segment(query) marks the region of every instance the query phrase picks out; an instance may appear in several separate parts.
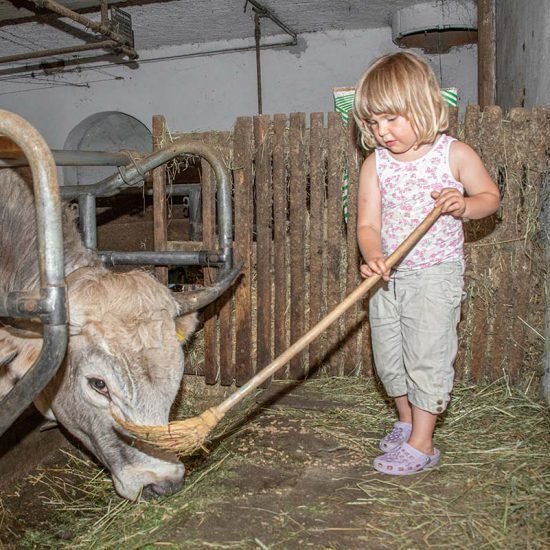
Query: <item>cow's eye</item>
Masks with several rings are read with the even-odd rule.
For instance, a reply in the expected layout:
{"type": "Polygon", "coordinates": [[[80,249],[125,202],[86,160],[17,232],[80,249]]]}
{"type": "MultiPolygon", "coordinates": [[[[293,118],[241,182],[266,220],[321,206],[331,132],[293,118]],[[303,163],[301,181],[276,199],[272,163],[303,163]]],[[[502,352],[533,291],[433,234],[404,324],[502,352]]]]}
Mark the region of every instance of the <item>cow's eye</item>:
{"type": "Polygon", "coordinates": [[[99,378],[92,377],[88,379],[88,381],[91,387],[100,394],[108,397],[109,396],[109,392],[106,384],[105,381],[99,378]]]}

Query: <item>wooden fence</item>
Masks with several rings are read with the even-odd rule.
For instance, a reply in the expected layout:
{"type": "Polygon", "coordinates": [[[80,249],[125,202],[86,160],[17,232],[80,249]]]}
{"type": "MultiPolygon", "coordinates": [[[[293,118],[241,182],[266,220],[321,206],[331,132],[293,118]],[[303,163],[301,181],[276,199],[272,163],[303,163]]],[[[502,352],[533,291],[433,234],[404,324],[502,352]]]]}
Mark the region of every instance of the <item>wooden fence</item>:
{"type": "MultiPolygon", "coordinates": [[[[306,332],[360,282],[358,267],[360,262],[355,233],[358,172],[364,156],[356,146],[356,129],[353,122],[344,128],[339,113],[294,114],[238,118],[233,133],[176,134],[171,137],[194,137],[213,143],[232,171],[234,184],[234,236],[236,260],[244,260],[244,272],[235,289],[207,311],[204,332],[204,363],[200,371],[207,383],[242,384],[306,332]],[[343,221],[342,183],[345,169],[349,175],[348,222],[343,221]]],[[[550,134],[550,110],[542,108],[530,110],[514,109],[504,117],[499,107],[490,107],[481,112],[477,106],[468,106],[462,123],[453,111],[450,132],[476,149],[502,192],[502,207],[492,218],[466,224],[467,245],[466,298],[459,330],[460,342],[456,364],[457,380],[489,382],[507,374],[512,384],[541,375],[544,340],[544,264],[539,239],[539,211],[548,169],[550,134]]],[[[366,302],[353,307],[276,376],[280,379],[322,375],[349,376],[372,376],[373,369],[366,302]]],[[[205,242],[214,243],[213,177],[207,164],[203,170],[203,217],[205,242]]]]}

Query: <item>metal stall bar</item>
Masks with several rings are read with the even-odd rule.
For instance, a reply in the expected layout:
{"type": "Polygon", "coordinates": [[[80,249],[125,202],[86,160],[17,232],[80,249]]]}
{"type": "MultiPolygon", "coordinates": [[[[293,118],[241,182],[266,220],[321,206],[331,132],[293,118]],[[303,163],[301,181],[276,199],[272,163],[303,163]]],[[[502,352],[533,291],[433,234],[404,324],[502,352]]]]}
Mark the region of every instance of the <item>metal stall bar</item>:
{"type": "MultiPolygon", "coordinates": [[[[69,9],[53,0],[32,0],[35,5],[40,8],[45,8],[63,17],[66,17],[101,35],[105,38],[108,38],[116,42],[115,50],[119,50],[130,59],[137,59],[139,56],[128,39],[120,34],[114,31],[112,25],[102,17],[101,23],[98,23],[74,11],[69,9]]],[[[104,14],[104,9],[102,6],[102,14],[104,14]]],[[[102,4],[106,1],[102,0],[102,4]]]]}
{"type": "Polygon", "coordinates": [[[99,255],[107,259],[112,263],[123,263],[120,258],[124,255],[126,261],[131,257],[131,263],[161,265],[168,265],[176,263],[180,265],[205,265],[221,264],[225,270],[233,267],[232,238],[231,179],[228,170],[211,146],[195,141],[182,139],[176,141],[144,158],[124,167],[119,167],[118,173],[95,184],[62,186],[60,190],[61,196],[66,199],[79,199],[82,218],[86,220],[84,241],[88,247],[95,248],[95,227],[89,225],[94,217],[91,210],[95,208],[95,197],[116,195],[122,188],[142,184],[146,173],[180,155],[189,154],[200,156],[208,162],[214,171],[217,182],[217,214],[220,251],[211,251],[177,252],[169,256],[153,257],[151,252],[99,252],[99,255]]]}
{"type": "Polygon", "coordinates": [[[0,316],[23,318],[39,317],[44,325],[42,349],[39,356],[33,365],[0,402],[0,435],[2,435],[43,389],[55,374],[65,355],[68,341],[68,335],[66,305],[66,288],[64,278],[64,263],[61,207],[56,168],[53,157],[43,138],[34,127],[18,115],[0,109],[0,133],[8,137],[18,145],[28,159],[33,179],[35,198],[38,241],[38,258],[40,273],[40,292],[29,291],[11,292],[6,295],[0,295],[0,316]]]}
{"type": "MultiPolygon", "coordinates": [[[[205,251],[189,252],[178,252],[174,251],[157,258],[149,256],[150,252],[139,252],[140,257],[133,257],[133,252],[128,253],[120,252],[100,252],[103,261],[111,265],[144,265],[224,265],[225,261],[223,256],[216,252],[205,251]]],[[[146,153],[132,151],[131,156],[126,153],[119,153],[99,151],[59,150],[51,150],[57,166],[126,166],[130,160],[145,157],[146,153]]],[[[80,223],[84,230],[83,240],[86,247],[95,249],[97,237],[95,222],[95,196],[90,193],[86,193],[78,196],[81,214],[80,223]]],[[[30,165],[27,159],[21,152],[11,150],[3,153],[0,149],[0,169],[4,167],[21,167],[30,165]]],[[[171,195],[189,195],[194,196],[200,193],[200,184],[171,184],[169,190],[171,195]]],[[[191,217],[191,224],[198,224],[196,214],[191,217]]],[[[72,188],[81,190],[82,186],[75,184],[72,188]]],[[[145,194],[152,195],[152,190],[146,190],[145,194]]]]}
{"type": "Polygon", "coordinates": [[[116,41],[110,40],[93,42],[88,44],[51,49],[34,52],[30,52],[0,57],[0,64],[17,62],[32,59],[36,59],[46,57],[60,56],[65,54],[74,53],[103,49],[115,49],[120,46],[116,41]]]}
{"type": "MultiPolygon", "coordinates": [[[[114,31],[111,25],[102,18],[102,21],[99,23],[63,6],[63,5],[53,0],[32,0],[35,5],[40,8],[45,8],[63,17],[66,17],[84,26],[84,27],[113,40],[117,42],[120,47],[129,46],[128,40],[123,36],[114,31]]],[[[123,48],[125,54],[132,58],[138,57],[133,48],[123,48]]]]}
{"type": "MultiPolygon", "coordinates": [[[[98,151],[60,150],[51,150],[55,162],[57,166],[124,166],[131,162],[132,157],[128,154],[124,153],[115,153],[98,151]]],[[[5,167],[18,167],[30,165],[28,159],[17,151],[14,151],[10,154],[5,156],[0,153],[5,158],[0,158],[0,168],[5,167]]],[[[143,156],[145,155],[132,152],[132,156],[143,156]]]]}

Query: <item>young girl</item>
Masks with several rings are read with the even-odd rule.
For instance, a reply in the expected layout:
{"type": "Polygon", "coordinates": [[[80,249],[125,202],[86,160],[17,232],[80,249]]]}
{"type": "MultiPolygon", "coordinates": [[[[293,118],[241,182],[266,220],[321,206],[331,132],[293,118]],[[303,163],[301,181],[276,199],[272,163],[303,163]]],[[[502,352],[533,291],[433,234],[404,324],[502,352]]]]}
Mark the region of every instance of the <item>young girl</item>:
{"type": "Polygon", "coordinates": [[[386,391],[395,401],[399,420],[379,444],[383,454],[374,460],[374,467],[380,472],[396,475],[410,474],[433,466],[439,462],[440,452],[433,445],[432,437],[437,417],[447,408],[453,383],[453,364],[457,349],[457,327],[463,290],[463,220],[482,218],[496,212],[500,201],[498,189],[473,149],[443,133],[448,128],[448,113],[432,70],[424,60],[413,54],[401,52],[384,56],[374,62],[360,80],[356,88],[354,113],[365,149],[376,147],[375,152],[367,157],[361,168],[358,205],[358,242],[365,263],[361,267],[362,276],[381,275],[384,283],[376,288],[368,302],[375,367],[386,391]],[[436,205],[442,207],[442,215],[412,251],[390,272],[384,260],[436,205]]]}

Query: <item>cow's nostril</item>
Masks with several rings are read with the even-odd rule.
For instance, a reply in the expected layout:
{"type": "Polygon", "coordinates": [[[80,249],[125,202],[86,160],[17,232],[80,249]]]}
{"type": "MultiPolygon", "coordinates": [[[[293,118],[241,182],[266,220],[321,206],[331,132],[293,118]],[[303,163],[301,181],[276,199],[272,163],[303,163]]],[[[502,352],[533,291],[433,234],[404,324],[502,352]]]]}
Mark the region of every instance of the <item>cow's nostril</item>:
{"type": "Polygon", "coordinates": [[[159,486],[155,484],[149,484],[144,487],[141,494],[141,498],[148,500],[154,499],[159,497],[163,495],[159,491],[159,486]]]}
{"type": "Polygon", "coordinates": [[[182,488],[183,484],[183,480],[176,481],[161,481],[163,482],[149,484],[143,487],[141,497],[146,500],[156,499],[157,498],[170,495],[178,491],[182,488]]]}

